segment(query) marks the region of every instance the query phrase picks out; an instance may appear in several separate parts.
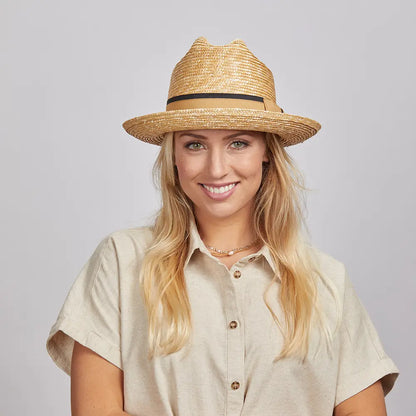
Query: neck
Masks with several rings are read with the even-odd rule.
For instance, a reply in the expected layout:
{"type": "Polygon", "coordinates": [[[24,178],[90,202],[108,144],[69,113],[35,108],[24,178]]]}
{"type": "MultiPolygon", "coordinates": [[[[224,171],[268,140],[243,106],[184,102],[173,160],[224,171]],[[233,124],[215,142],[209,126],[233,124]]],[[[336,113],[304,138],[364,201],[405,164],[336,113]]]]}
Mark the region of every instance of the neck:
{"type": "Polygon", "coordinates": [[[251,244],[256,238],[256,236],[251,221],[244,217],[225,218],[202,218],[197,216],[196,220],[199,233],[205,245],[214,247],[220,249],[229,250],[251,244]]]}

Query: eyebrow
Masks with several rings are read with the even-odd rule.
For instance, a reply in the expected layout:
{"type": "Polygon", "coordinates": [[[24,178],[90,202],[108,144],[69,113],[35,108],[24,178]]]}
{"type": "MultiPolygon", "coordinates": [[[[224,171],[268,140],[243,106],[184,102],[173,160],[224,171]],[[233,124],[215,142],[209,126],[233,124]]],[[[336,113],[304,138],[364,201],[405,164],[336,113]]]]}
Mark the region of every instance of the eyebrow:
{"type": "MultiPolygon", "coordinates": [[[[238,131],[238,132],[230,134],[230,135],[224,137],[224,139],[227,139],[243,135],[255,136],[249,131],[238,131]]],[[[205,139],[208,137],[201,135],[200,135],[193,133],[183,132],[181,133],[180,133],[178,137],[188,136],[193,137],[199,139],[205,139]]]]}

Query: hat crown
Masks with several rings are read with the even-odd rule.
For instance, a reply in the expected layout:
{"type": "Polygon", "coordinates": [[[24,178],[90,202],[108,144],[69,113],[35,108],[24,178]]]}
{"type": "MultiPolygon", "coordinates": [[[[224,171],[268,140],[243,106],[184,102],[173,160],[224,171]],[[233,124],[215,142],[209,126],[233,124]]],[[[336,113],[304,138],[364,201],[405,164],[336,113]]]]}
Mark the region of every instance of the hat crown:
{"type": "Polygon", "coordinates": [[[244,41],[237,39],[223,46],[212,45],[203,37],[199,37],[194,42],[189,50],[185,55],[176,65],[172,72],[168,98],[189,94],[208,93],[223,93],[244,94],[262,97],[276,102],[274,78],[272,73],[247,47],[244,41]]]}

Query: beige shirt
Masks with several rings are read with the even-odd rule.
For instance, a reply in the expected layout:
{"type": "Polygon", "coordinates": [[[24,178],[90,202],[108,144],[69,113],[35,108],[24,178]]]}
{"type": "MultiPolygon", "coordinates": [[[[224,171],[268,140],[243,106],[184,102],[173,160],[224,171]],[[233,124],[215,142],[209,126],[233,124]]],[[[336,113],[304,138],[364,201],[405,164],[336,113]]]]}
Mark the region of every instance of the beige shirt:
{"type": "MultiPolygon", "coordinates": [[[[382,378],[385,395],[390,391],[398,375],[398,370],[392,360],[385,353],[373,324],[354,291],[343,264],[314,247],[310,248],[318,259],[325,278],[333,282],[340,296],[343,323],[335,334],[330,353],[324,348],[317,349],[316,339],[312,337],[310,352],[304,364],[292,358],[272,362],[282,347],[282,336],[263,300],[263,293],[273,276],[274,265],[267,247],[240,260],[229,270],[207,251],[194,225],[191,234],[191,245],[185,269],[185,277],[192,309],[193,333],[190,345],[166,357],[158,357],[152,361],[147,360],[147,319],[145,307],[139,291],[138,274],[145,249],[151,240],[151,233],[149,228],[132,228],[113,232],[102,240],[76,279],[50,332],[47,342],[47,350],[57,365],[69,375],[74,340],[88,347],[124,371],[124,393],[125,411],[134,416],[215,416],[219,415],[272,416],[331,416],[336,405],[382,378]]],[[[335,329],[335,303],[325,284],[319,284],[319,293],[332,329],[335,329]]],[[[272,287],[269,298],[278,316],[283,319],[277,300],[280,281],[272,287]]]]}

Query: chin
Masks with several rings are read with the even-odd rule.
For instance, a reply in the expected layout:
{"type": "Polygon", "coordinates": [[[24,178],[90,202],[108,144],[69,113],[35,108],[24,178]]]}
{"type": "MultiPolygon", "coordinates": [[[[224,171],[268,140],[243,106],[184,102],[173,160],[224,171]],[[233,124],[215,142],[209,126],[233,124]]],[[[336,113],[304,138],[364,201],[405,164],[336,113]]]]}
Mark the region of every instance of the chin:
{"type": "Polygon", "coordinates": [[[207,209],[207,205],[202,204],[197,207],[197,213],[201,216],[207,218],[220,219],[224,220],[227,219],[231,219],[235,216],[240,214],[248,208],[248,206],[244,205],[236,207],[225,206],[225,204],[222,206],[219,204],[211,209],[207,209]]]}

